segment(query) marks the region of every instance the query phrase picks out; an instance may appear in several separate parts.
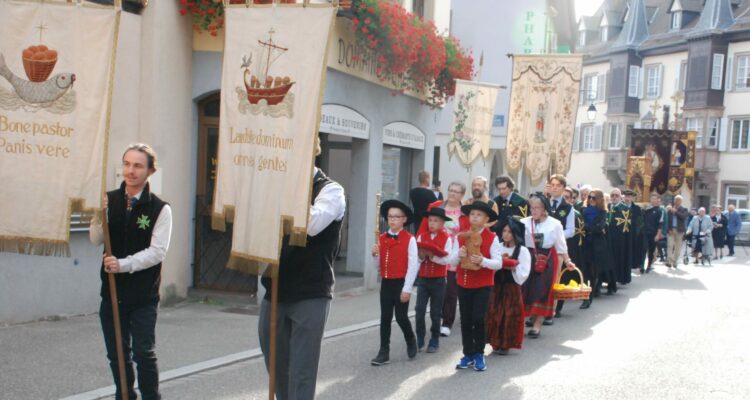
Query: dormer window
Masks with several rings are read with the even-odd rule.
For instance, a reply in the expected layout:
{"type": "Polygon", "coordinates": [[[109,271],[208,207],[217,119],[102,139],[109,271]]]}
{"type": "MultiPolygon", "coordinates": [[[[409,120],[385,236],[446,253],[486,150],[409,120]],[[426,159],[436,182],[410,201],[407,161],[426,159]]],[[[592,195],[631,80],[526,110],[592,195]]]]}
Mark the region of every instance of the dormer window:
{"type": "Polygon", "coordinates": [[[586,31],[584,30],[580,30],[582,31],[579,31],[578,45],[581,46],[585,46],[586,44],[586,31]]]}
{"type": "Polygon", "coordinates": [[[601,30],[601,42],[607,42],[608,40],[608,28],[606,27],[602,27],[601,30]]]}
{"type": "Polygon", "coordinates": [[[682,12],[673,12],[672,15],[672,21],[671,26],[672,30],[680,30],[682,27],[682,12]]]}

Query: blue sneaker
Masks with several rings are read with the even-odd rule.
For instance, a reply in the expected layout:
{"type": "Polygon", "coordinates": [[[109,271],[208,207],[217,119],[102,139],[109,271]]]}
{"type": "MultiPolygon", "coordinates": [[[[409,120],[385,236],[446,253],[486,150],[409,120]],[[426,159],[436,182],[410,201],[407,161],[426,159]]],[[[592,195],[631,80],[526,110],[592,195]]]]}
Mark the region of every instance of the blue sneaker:
{"type": "Polygon", "coordinates": [[[474,370],[477,371],[482,371],[486,370],[485,358],[483,353],[478,353],[474,355],[474,370]]]}
{"type": "Polygon", "coordinates": [[[439,342],[437,338],[432,338],[434,339],[430,339],[426,352],[429,353],[436,353],[439,347],[439,342]]]}
{"type": "Polygon", "coordinates": [[[474,365],[475,361],[473,356],[463,356],[460,360],[458,364],[456,366],[457,369],[466,369],[474,365]]]}

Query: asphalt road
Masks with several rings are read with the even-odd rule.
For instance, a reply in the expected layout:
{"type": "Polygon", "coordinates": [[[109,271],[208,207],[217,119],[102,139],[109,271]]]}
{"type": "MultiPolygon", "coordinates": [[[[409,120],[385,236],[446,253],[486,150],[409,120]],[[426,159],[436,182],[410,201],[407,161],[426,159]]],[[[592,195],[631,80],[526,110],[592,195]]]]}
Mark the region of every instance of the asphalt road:
{"type": "MultiPolygon", "coordinates": [[[[739,251],[739,258],[716,263],[713,267],[681,266],[677,271],[658,266],[654,272],[643,276],[634,275],[633,282],[611,297],[602,296],[587,310],[578,310],[578,302],[569,302],[553,327],[544,327],[539,339],[525,339],[523,351],[513,351],[507,356],[490,355],[487,359],[488,371],[456,370],[454,366],[460,356],[460,335],[457,328],[452,336],[443,339],[438,354],[420,354],[410,362],[398,327],[394,324],[390,366],[373,367],[368,364],[378,349],[378,329],[374,327],[324,340],[317,390],[318,399],[701,399],[750,399],[750,340],[750,305],[746,295],[750,286],[750,260],[739,251]]],[[[254,359],[163,383],[163,399],[267,399],[267,376],[261,359],[254,359]]],[[[336,311],[357,314],[363,305],[336,311]]]]}

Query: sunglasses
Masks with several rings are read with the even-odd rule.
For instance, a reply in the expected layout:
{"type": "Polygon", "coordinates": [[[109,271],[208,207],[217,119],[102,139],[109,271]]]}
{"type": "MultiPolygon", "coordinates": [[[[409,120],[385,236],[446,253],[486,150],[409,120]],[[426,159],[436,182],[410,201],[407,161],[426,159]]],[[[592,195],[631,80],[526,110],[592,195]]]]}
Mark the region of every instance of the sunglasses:
{"type": "Polygon", "coordinates": [[[595,200],[597,199],[593,196],[588,196],[588,200],[595,200]]]}

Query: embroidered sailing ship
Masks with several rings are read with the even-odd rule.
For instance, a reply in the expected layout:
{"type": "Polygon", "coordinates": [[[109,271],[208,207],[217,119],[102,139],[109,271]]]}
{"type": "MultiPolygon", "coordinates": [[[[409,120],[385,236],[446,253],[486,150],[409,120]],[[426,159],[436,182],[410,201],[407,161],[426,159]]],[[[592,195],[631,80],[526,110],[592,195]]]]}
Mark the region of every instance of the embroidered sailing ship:
{"type": "Polygon", "coordinates": [[[272,28],[269,32],[269,37],[267,41],[257,40],[260,47],[260,60],[259,67],[255,74],[251,73],[249,66],[252,62],[252,54],[248,59],[243,59],[244,75],[244,82],[249,103],[254,104],[258,104],[261,100],[265,100],[269,106],[277,105],[282,102],[291,88],[294,84],[288,76],[283,77],[268,75],[272,64],[289,49],[278,45],[274,42],[272,37],[275,32],[272,28]]]}

